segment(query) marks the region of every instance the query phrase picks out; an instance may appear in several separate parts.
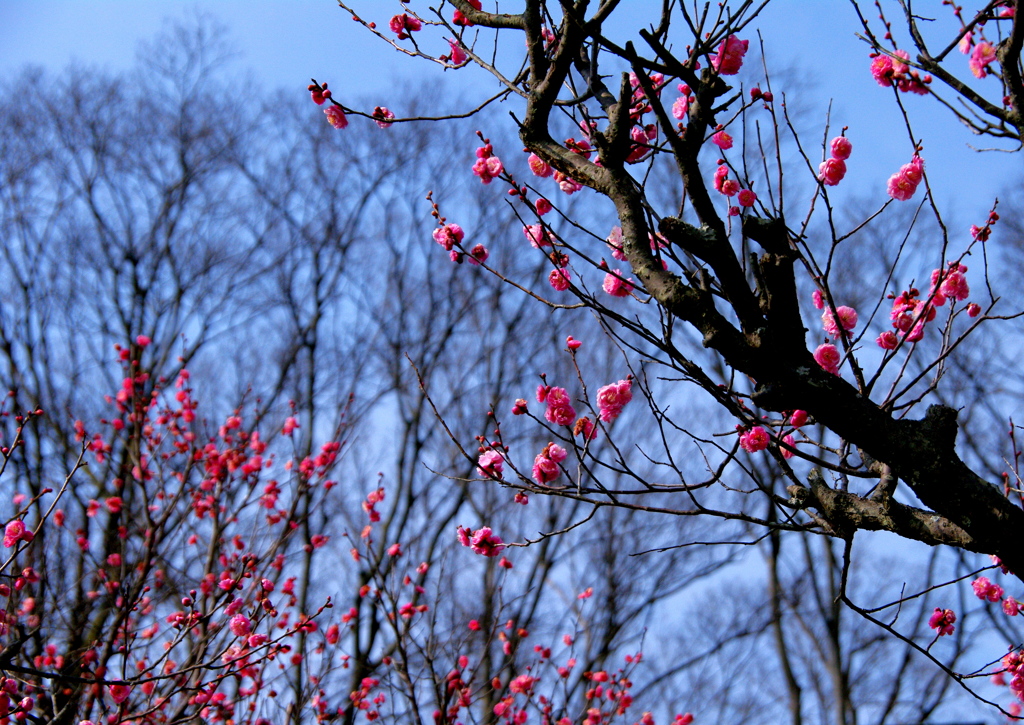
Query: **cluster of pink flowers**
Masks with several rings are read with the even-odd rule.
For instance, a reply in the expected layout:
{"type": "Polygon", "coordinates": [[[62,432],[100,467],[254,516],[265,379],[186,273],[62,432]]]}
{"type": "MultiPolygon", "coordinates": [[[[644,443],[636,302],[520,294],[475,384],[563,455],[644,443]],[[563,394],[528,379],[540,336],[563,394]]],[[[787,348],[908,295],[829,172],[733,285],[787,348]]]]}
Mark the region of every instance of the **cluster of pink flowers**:
{"type": "Polygon", "coordinates": [[[824,309],[822,316],[823,327],[827,334],[834,338],[840,338],[841,331],[850,332],[856,327],[858,320],[858,315],[854,308],[847,306],[841,306],[836,308],[836,313],[834,316],[831,309],[824,309]]]}
{"type": "Polygon", "coordinates": [[[491,528],[486,526],[474,531],[461,526],[457,530],[458,541],[464,546],[471,548],[473,552],[483,556],[492,557],[497,556],[505,547],[501,538],[493,534],[491,528]]]}
{"type": "Polygon", "coordinates": [[[311,84],[306,87],[311,93],[311,97],[314,103],[321,106],[325,101],[331,97],[331,92],[328,88],[328,84],[326,82],[321,85],[311,84]]]}
{"type": "Polygon", "coordinates": [[[616,269],[606,274],[602,286],[604,291],[608,294],[615,297],[625,297],[630,295],[634,288],[632,278],[628,279],[624,278],[619,270],[616,269]]]}
{"type": "Polygon", "coordinates": [[[464,230],[457,224],[446,224],[434,230],[432,234],[435,241],[442,246],[447,251],[451,251],[456,244],[461,245],[464,238],[464,230]]]}
{"type": "Polygon", "coordinates": [[[674,101],[672,108],[672,114],[676,119],[681,121],[686,118],[690,104],[694,102],[695,98],[691,93],[691,89],[686,83],[680,83],[677,88],[682,95],[674,101]]]}
{"type": "Polygon", "coordinates": [[[504,459],[503,455],[497,450],[490,449],[483,452],[478,459],[478,472],[481,476],[498,479],[502,479],[504,459]]]}
{"type": "Polygon", "coordinates": [[[824,185],[835,186],[844,178],[847,171],[846,162],[852,152],[852,143],[844,135],[832,139],[830,146],[831,157],[820,164],[818,178],[824,185]]]}
{"type": "MultiPolygon", "coordinates": [[[[737,200],[740,206],[745,207],[752,207],[757,198],[756,194],[750,189],[742,189],[737,181],[729,178],[729,168],[724,164],[720,164],[716,169],[713,179],[714,188],[720,193],[727,197],[732,197],[738,195],[737,200]]],[[[739,213],[739,208],[733,207],[729,209],[731,215],[735,215],[739,213]]]]}
{"type": "Polygon", "coordinates": [[[742,449],[750,453],[758,452],[764,450],[769,446],[770,438],[768,431],[763,426],[756,426],[740,434],[739,440],[739,444],[742,449]]]}
{"type": "Polygon", "coordinates": [[[955,630],[956,615],[952,610],[948,609],[935,608],[929,619],[929,627],[936,629],[938,636],[952,635],[955,630]]]}
{"type": "Polygon", "coordinates": [[[390,128],[396,115],[386,107],[375,106],[372,116],[378,126],[382,129],[390,128]]]}
{"type": "Polygon", "coordinates": [[[598,390],[597,399],[600,419],[607,423],[613,422],[621,413],[626,404],[630,402],[632,398],[631,388],[632,384],[632,375],[624,379],[602,387],[598,390]]]}
{"type": "Polygon", "coordinates": [[[980,599],[995,603],[1001,600],[1003,596],[1004,592],[1002,587],[992,582],[986,577],[979,577],[971,584],[976,596],[980,599]]]}
{"type": "Polygon", "coordinates": [[[574,420],[576,414],[565,388],[540,385],[537,391],[537,401],[548,405],[544,416],[548,421],[557,425],[570,425],[574,420]]]}
{"type": "Polygon", "coordinates": [[[828,343],[819,346],[813,354],[815,360],[825,371],[839,376],[839,365],[841,361],[841,356],[835,345],[828,343]]]}
{"type": "Polygon", "coordinates": [[[417,18],[404,13],[393,16],[389,22],[389,28],[397,35],[399,40],[408,38],[412,32],[418,31],[422,29],[422,22],[417,18]]]}
{"type": "Polygon", "coordinates": [[[567,458],[567,451],[559,445],[551,442],[535,457],[532,472],[533,479],[542,485],[557,479],[561,471],[559,464],[567,458]]]}
{"type": "Polygon", "coordinates": [[[905,51],[896,51],[892,56],[884,54],[874,54],[870,69],[872,75],[878,84],[885,87],[896,86],[899,91],[925,95],[929,92],[927,86],[933,81],[930,75],[921,76],[917,70],[910,70],[909,66],[905,61],[909,60],[909,54],[905,51]]]}
{"type": "Polygon", "coordinates": [[[898,172],[892,175],[888,181],[887,191],[891,198],[902,201],[909,200],[914,194],[923,177],[924,163],[920,156],[915,154],[910,162],[902,166],[898,172]]]}
{"type": "Polygon", "coordinates": [[[504,168],[500,159],[493,154],[493,148],[490,143],[486,143],[475,151],[477,159],[472,168],[473,174],[479,177],[484,184],[490,184],[493,179],[498,177],[503,172],[504,168]]]}
{"type": "Polygon", "coordinates": [[[719,46],[716,53],[710,57],[712,67],[721,75],[734,75],[738,73],[743,63],[743,58],[749,47],[749,41],[739,39],[734,35],[728,35],[719,46]]]}
{"type": "MultiPolygon", "coordinates": [[[[937,313],[936,308],[944,305],[948,299],[963,301],[969,296],[970,290],[965,275],[968,267],[956,261],[950,261],[946,270],[937,269],[933,271],[931,277],[931,288],[927,299],[921,299],[919,289],[911,288],[894,297],[890,318],[893,326],[908,342],[916,342],[922,339],[926,324],[934,319],[937,313]]],[[[900,335],[893,331],[885,331],[877,340],[877,344],[884,349],[894,349],[899,343],[900,335]]],[[[972,302],[967,308],[969,317],[976,317],[981,311],[980,306],[972,302]]]]}
{"type": "Polygon", "coordinates": [[[34,538],[33,532],[27,528],[21,519],[14,519],[6,525],[4,533],[3,542],[4,547],[11,548],[23,541],[27,543],[31,542],[34,538]]]}

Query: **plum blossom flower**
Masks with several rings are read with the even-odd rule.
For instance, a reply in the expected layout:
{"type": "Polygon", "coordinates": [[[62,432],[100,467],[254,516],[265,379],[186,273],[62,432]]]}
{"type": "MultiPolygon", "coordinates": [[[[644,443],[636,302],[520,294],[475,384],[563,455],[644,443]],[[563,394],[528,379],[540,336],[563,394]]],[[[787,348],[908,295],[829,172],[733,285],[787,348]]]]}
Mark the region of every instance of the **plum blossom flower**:
{"type": "Polygon", "coordinates": [[[379,128],[386,129],[393,125],[392,119],[395,119],[395,114],[386,107],[377,106],[374,110],[372,116],[379,128]]]}
{"type": "Polygon", "coordinates": [[[118,704],[123,703],[128,697],[131,691],[130,687],[128,685],[121,683],[116,683],[114,684],[108,685],[108,693],[113,701],[118,704]]]}
{"type": "Polygon", "coordinates": [[[987,66],[996,60],[996,52],[994,47],[989,41],[983,41],[974,46],[968,62],[972,74],[979,79],[986,77],[987,73],[987,66]]]}
{"type": "Polygon", "coordinates": [[[887,186],[888,195],[897,200],[906,201],[912,197],[923,177],[924,161],[916,154],[910,162],[902,166],[898,172],[890,177],[887,186]]]}
{"type": "Polygon", "coordinates": [[[553,174],[553,168],[534,153],[531,153],[528,159],[528,165],[533,173],[539,177],[549,177],[553,174]]]}
{"type": "Polygon", "coordinates": [[[749,189],[743,189],[738,193],[737,200],[741,207],[752,207],[757,199],[756,193],[749,189]]]}
{"type": "Polygon", "coordinates": [[[328,121],[335,129],[343,129],[347,127],[348,123],[347,117],[341,107],[336,105],[332,105],[324,110],[328,121]]]}
{"type": "Polygon", "coordinates": [[[498,556],[505,547],[501,538],[493,534],[491,528],[485,526],[475,531],[459,526],[457,532],[458,541],[463,545],[470,548],[476,553],[483,556],[492,557],[498,556]]]}
{"type": "MultiPolygon", "coordinates": [[[[479,177],[482,183],[486,184],[490,184],[493,179],[499,177],[504,169],[502,162],[498,157],[493,155],[480,156],[478,148],[478,157],[472,168],[473,174],[479,177]]],[[[489,144],[485,148],[490,146],[489,144]]]]}
{"type": "Polygon", "coordinates": [[[478,243],[469,252],[468,260],[471,265],[479,265],[485,262],[489,256],[489,252],[483,244],[478,243]]]}
{"type": "Polygon", "coordinates": [[[14,519],[6,525],[3,540],[4,547],[11,548],[17,545],[20,541],[31,542],[34,537],[33,532],[27,529],[23,521],[19,519],[14,519]]]}
{"type": "Polygon", "coordinates": [[[486,451],[479,456],[478,461],[478,472],[481,476],[486,477],[500,479],[502,478],[504,459],[502,453],[492,449],[486,451]]]}
{"type": "Polygon", "coordinates": [[[852,143],[846,136],[840,136],[832,139],[830,144],[831,156],[836,159],[845,160],[849,158],[852,152],[852,143]]]}
{"type": "Polygon", "coordinates": [[[397,35],[399,40],[408,38],[410,33],[421,30],[422,24],[420,20],[405,13],[393,16],[389,22],[389,28],[397,35]]]}
{"type": "Polygon", "coordinates": [[[533,248],[541,248],[547,246],[552,246],[552,236],[546,227],[540,223],[523,226],[523,233],[533,248]]]}
{"type": "Polygon", "coordinates": [[[838,320],[834,317],[831,309],[824,309],[822,316],[822,320],[824,329],[832,338],[840,338],[840,327],[844,330],[848,332],[852,331],[856,326],[858,320],[858,316],[856,310],[847,306],[841,306],[836,309],[836,316],[838,320]]]}
{"type": "Polygon", "coordinates": [[[625,261],[626,258],[624,252],[622,234],[622,230],[620,226],[614,226],[606,240],[606,242],[613,258],[619,261],[625,261]]]}
{"type": "Polygon", "coordinates": [[[247,637],[251,632],[252,625],[248,617],[242,614],[236,614],[231,619],[229,623],[229,629],[235,636],[242,637],[247,637]]]}
{"type": "Polygon", "coordinates": [[[622,277],[620,271],[617,269],[606,274],[602,286],[605,292],[610,295],[616,297],[625,297],[630,295],[633,289],[632,279],[627,280],[622,277]]]}
{"type": "Polygon", "coordinates": [[[739,440],[740,447],[746,451],[752,453],[761,451],[767,449],[770,439],[769,434],[765,428],[761,426],[756,426],[745,432],[740,435],[739,440]]]}
{"type": "Polygon", "coordinates": [[[557,291],[564,291],[568,289],[570,285],[571,275],[568,269],[561,268],[559,269],[555,269],[550,272],[548,278],[549,284],[557,291]]]}
{"type": "Polygon", "coordinates": [[[535,206],[536,211],[539,216],[542,216],[548,213],[553,209],[553,205],[545,198],[542,197],[537,199],[535,206]]]}
{"type": "Polygon", "coordinates": [[[739,39],[734,35],[729,35],[721,43],[716,54],[710,57],[712,66],[720,75],[734,75],[738,73],[742,65],[744,56],[749,46],[749,41],[739,39]]]}
{"type": "Polygon", "coordinates": [[[845,161],[839,158],[832,157],[820,163],[818,178],[822,183],[828,186],[836,186],[844,178],[847,171],[845,161]]]}
{"type": "Polygon", "coordinates": [[[582,436],[585,441],[592,441],[597,438],[598,428],[590,418],[585,416],[577,420],[572,431],[574,436],[582,436]]]}
{"type": "MultiPolygon", "coordinates": [[[[791,459],[795,454],[795,453],[787,448],[780,446],[780,452],[784,459],[791,459]]],[[[792,435],[787,435],[781,440],[785,445],[791,447],[796,447],[796,442],[792,435]]]]}
{"type": "Polygon", "coordinates": [[[545,484],[557,479],[561,472],[558,464],[565,460],[567,453],[565,449],[552,442],[547,445],[536,457],[533,465],[532,476],[538,483],[545,484]]]}
{"type": "MultiPolygon", "coordinates": [[[[473,25],[460,10],[456,10],[453,17],[452,24],[458,26],[464,26],[468,27],[473,25]]],[[[482,7],[481,0],[468,0],[469,4],[476,10],[481,10],[482,7]]]]}
{"type": "Polygon", "coordinates": [[[935,608],[935,609],[929,620],[929,627],[937,630],[938,636],[952,635],[955,629],[956,615],[952,610],[948,609],[935,608]]]}
{"type": "Polygon", "coordinates": [[[1004,591],[1002,587],[993,583],[986,577],[980,577],[972,583],[972,587],[977,597],[990,602],[997,602],[1002,598],[1004,591]]]}
{"type": "Polygon", "coordinates": [[[572,423],[576,414],[565,389],[560,387],[551,387],[547,392],[545,398],[540,402],[546,402],[547,406],[545,413],[545,417],[548,421],[557,425],[568,425],[572,423]]]}
{"type": "Polygon", "coordinates": [[[468,56],[461,44],[454,40],[449,40],[450,50],[450,54],[449,59],[452,65],[459,67],[463,66],[468,60],[468,56]]]}
{"type": "Polygon", "coordinates": [[[623,409],[632,399],[631,385],[632,381],[631,376],[627,378],[602,387],[598,390],[597,397],[600,419],[607,423],[613,422],[621,413],[623,409]]]}
{"type": "Polygon", "coordinates": [[[711,136],[711,141],[722,150],[727,150],[733,147],[733,137],[724,131],[719,131],[711,136]]]}
{"type": "Polygon", "coordinates": [[[446,251],[451,251],[455,244],[461,244],[464,238],[464,232],[458,224],[446,224],[438,228],[433,231],[432,236],[437,243],[444,247],[446,251]]]}
{"type": "Polygon", "coordinates": [[[815,361],[826,371],[836,375],[839,375],[839,365],[841,358],[839,353],[835,345],[827,343],[819,346],[813,354],[815,361]]]}

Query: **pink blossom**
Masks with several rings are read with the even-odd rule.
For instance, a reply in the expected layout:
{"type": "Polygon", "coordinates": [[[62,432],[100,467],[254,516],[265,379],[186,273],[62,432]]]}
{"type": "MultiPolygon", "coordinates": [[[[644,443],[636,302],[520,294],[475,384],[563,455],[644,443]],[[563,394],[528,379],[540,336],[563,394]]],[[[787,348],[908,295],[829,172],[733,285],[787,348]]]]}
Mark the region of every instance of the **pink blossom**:
{"type": "Polygon", "coordinates": [[[547,456],[542,452],[536,456],[532,470],[532,476],[539,484],[545,484],[557,479],[561,472],[557,462],[547,456]]]}
{"type": "Polygon", "coordinates": [[[571,351],[576,351],[582,346],[582,342],[573,338],[573,336],[569,335],[566,340],[567,348],[571,351]]]}
{"type": "Polygon", "coordinates": [[[490,184],[493,179],[499,177],[504,169],[502,162],[497,156],[488,156],[477,159],[472,168],[473,174],[479,177],[484,184],[490,184]]]}
{"type": "Polygon", "coordinates": [[[391,557],[399,557],[403,554],[401,543],[397,542],[388,547],[386,554],[391,557]]]}
{"type": "Polygon", "coordinates": [[[523,674],[514,678],[509,684],[509,692],[516,694],[521,694],[529,696],[532,692],[534,684],[538,678],[531,677],[530,675],[523,674]]]}
{"type": "Polygon", "coordinates": [[[797,409],[793,411],[788,417],[790,425],[796,428],[801,427],[807,423],[808,419],[808,414],[806,411],[797,409]]]}
{"type": "Polygon", "coordinates": [[[948,609],[935,608],[935,609],[929,620],[929,627],[938,630],[938,636],[952,635],[955,629],[956,615],[952,610],[948,609]]]}
{"type": "Polygon", "coordinates": [[[554,269],[549,273],[548,280],[551,287],[558,291],[566,291],[570,286],[571,275],[569,270],[563,268],[561,269],[554,269]]]}
{"type": "Polygon", "coordinates": [[[454,40],[449,40],[450,50],[450,60],[451,64],[457,67],[463,66],[468,61],[468,56],[460,43],[454,40]]]}
{"type": "Polygon", "coordinates": [[[815,361],[826,371],[836,375],[839,375],[839,365],[841,357],[835,345],[827,343],[819,346],[813,354],[815,361]]]}
{"type": "Polygon", "coordinates": [[[852,331],[856,326],[858,320],[858,316],[856,310],[847,306],[841,306],[836,309],[836,314],[838,317],[838,324],[832,313],[831,309],[825,309],[822,315],[823,326],[825,331],[833,338],[838,338],[840,335],[840,327],[847,332],[852,331]]]}
{"type": "Polygon", "coordinates": [[[989,41],[983,41],[975,45],[968,62],[971,71],[974,76],[980,79],[986,77],[987,73],[987,66],[996,60],[996,52],[994,47],[989,41]]]}
{"type": "Polygon", "coordinates": [[[686,96],[682,96],[675,100],[672,107],[672,115],[678,120],[683,120],[687,116],[689,105],[689,98],[686,96]]]}
{"type": "Polygon", "coordinates": [[[545,413],[545,417],[548,421],[557,425],[568,425],[572,423],[575,418],[575,411],[564,388],[556,387],[551,387],[546,396],[547,409],[545,413]]]}
{"type": "Polygon", "coordinates": [[[11,548],[17,545],[21,541],[31,542],[34,537],[33,533],[27,529],[23,521],[19,519],[14,519],[6,525],[3,540],[3,545],[7,548],[11,548]]]}
{"type": "MultiPolygon", "coordinates": [[[[458,26],[471,26],[473,25],[460,10],[456,10],[453,17],[452,24],[458,26]]],[[[481,0],[468,0],[469,4],[476,10],[481,10],[481,0]]]]}
{"type": "Polygon", "coordinates": [[[620,271],[617,269],[606,274],[602,287],[607,294],[616,297],[622,297],[629,296],[633,289],[632,279],[627,280],[622,277],[620,271]]]}
{"type": "Polygon", "coordinates": [[[553,174],[553,168],[534,153],[531,153],[528,159],[528,164],[532,172],[539,177],[549,177],[553,174]]]}
{"type": "Polygon", "coordinates": [[[631,387],[632,383],[631,377],[599,388],[597,395],[597,402],[601,420],[607,423],[613,422],[621,413],[625,405],[631,401],[632,397],[631,387]]]}
{"type": "Polygon", "coordinates": [[[819,289],[815,289],[812,293],[812,302],[815,308],[821,310],[825,307],[823,292],[819,289]]]}
{"type": "Polygon", "coordinates": [[[740,447],[746,451],[752,453],[761,451],[767,449],[770,439],[769,435],[765,427],[757,426],[745,432],[740,435],[739,440],[740,447]]]}
{"type": "Polygon", "coordinates": [[[1002,604],[1003,612],[1009,616],[1016,616],[1021,610],[1021,604],[1012,597],[1006,597],[1002,604]]]}
{"type": "Polygon", "coordinates": [[[290,415],[286,420],[282,428],[282,434],[288,436],[292,435],[295,429],[299,428],[300,426],[296,418],[290,415]]]}
{"type": "Polygon", "coordinates": [[[969,295],[969,287],[965,277],[960,271],[949,271],[938,289],[945,297],[950,297],[960,301],[965,300],[969,295]]]}
{"type": "MultiPolygon", "coordinates": [[[[784,459],[791,459],[795,454],[793,451],[780,446],[780,452],[784,459]]],[[[783,443],[790,447],[796,447],[796,442],[792,435],[787,435],[782,439],[783,443]]]]}
{"type": "Polygon", "coordinates": [[[539,216],[543,216],[550,212],[553,208],[552,204],[545,198],[538,198],[535,204],[536,211],[539,216]]]}
{"type": "Polygon", "coordinates": [[[571,195],[582,188],[582,184],[563,173],[555,171],[554,174],[554,179],[558,184],[561,190],[568,195],[571,195]]]}
{"type": "Polygon", "coordinates": [[[340,106],[332,105],[327,108],[324,111],[330,124],[336,129],[343,129],[347,127],[348,121],[345,114],[340,106]]]}
{"type": "Polygon", "coordinates": [[[841,159],[832,157],[822,162],[819,166],[818,180],[828,186],[836,186],[844,178],[847,171],[845,162],[841,159]]]}
{"type": "Polygon", "coordinates": [[[724,131],[719,131],[711,136],[711,141],[721,149],[726,150],[733,148],[733,137],[724,131]]]}
{"type": "Polygon", "coordinates": [[[251,632],[251,622],[248,617],[242,614],[237,614],[232,617],[229,623],[229,629],[235,636],[242,637],[247,637],[251,632]]]}
{"type": "Polygon", "coordinates": [[[478,243],[470,250],[468,260],[471,265],[479,265],[486,261],[489,256],[489,252],[483,244],[478,243]]]}
{"type": "Polygon", "coordinates": [[[407,14],[403,13],[392,17],[389,23],[389,28],[397,35],[400,40],[409,37],[409,33],[421,30],[422,24],[420,20],[407,14]]]}
{"type": "Polygon", "coordinates": [[[971,584],[975,593],[978,598],[992,602],[997,602],[1002,598],[1004,591],[1002,587],[993,583],[986,577],[980,577],[971,584]]]}
{"type": "Polygon", "coordinates": [[[582,436],[585,441],[591,441],[596,439],[598,432],[597,428],[593,421],[588,417],[582,417],[574,424],[573,433],[574,436],[582,436]]]}
{"type": "Polygon", "coordinates": [[[457,530],[457,538],[462,545],[470,548],[479,555],[491,557],[497,556],[505,547],[500,537],[493,535],[490,527],[483,527],[475,532],[460,526],[457,530]]]}
{"type": "Polygon", "coordinates": [[[967,312],[970,318],[974,318],[981,314],[982,309],[980,305],[976,303],[970,303],[967,307],[967,312]]]}
{"type": "Polygon", "coordinates": [[[832,158],[841,160],[845,160],[850,157],[852,150],[852,144],[849,139],[843,136],[833,138],[830,145],[832,158]]]}
{"type": "Polygon", "coordinates": [[[920,157],[915,155],[909,163],[902,166],[899,172],[890,177],[887,186],[887,193],[896,200],[905,201],[913,196],[923,176],[923,170],[924,162],[920,157]]]}
{"type": "Polygon", "coordinates": [[[737,194],[740,189],[738,182],[731,179],[724,179],[721,185],[720,192],[727,197],[731,197],[737,194]]]}
{"type": "Polygon", "coordinates": [[[464,232],[460,226],[456,224],[447,224],[434,230],[432,234],[435,241],[444,247],[446,251],[451,251],[453,247],[456,243],[461,245],[464,238],[464,232]]]}
{"type": "Polygon", "coordinates": [[[871,74],[879,85],[887,87],[892,85],[893,65],[892,59],[888,55],[880,54],[873,59],[870,68],[871,74]]]}
{"type": "Polygon", "coordinates": [[[734,35],[730,35],[723,40],[718,49],[716,54],[710,57],[712,66],[720,75],[736,75],[742,66],[744,56],[749,46],[749,40],[740,40],[734,35]]]}
{"type": "Polygon", "coordinates": [[[523,227],[523,233],[533,248],[539,248],[547,246],[552,246],[552,236],[542,223],[538,223],[523,227]]]}
{"type": "Polygon", "coordinates": [[[379,128],[384,129],[388,128],[393,125],[392,121],[395,117],[394,113],[385,107],[376,106],[372,115],[379,128]]]}
{"type": "Polygon", "coordinates": [[[479,456],[478,461],[478,473],[483,477],[487,477],[499,479],[502,478],[504,459],[501,453],[492,449],[486,451],[479,456]]]}
{"type": "Polygon", "coordinates": [[[128,697],[131,691],[128,685],[120,683],[116,683],[114,684],[108,685],[108,692],[111,698],[114,702],[119,704],[125,701],[128,697]]]}
{"type": "Polygon", "coordinates": [[[620,226],[614,226],[606,240],[608,246],[614,259],[624,262],[626,258],[624,252],[622,236],[622,230],[620,226]]]}
{"type": "Polygon", "coordinates": [[[743,207],[752,207],[756,201],[757,197],[753,191],[749,189],[742,189],[737,196],[738,203],[743,207]]]}

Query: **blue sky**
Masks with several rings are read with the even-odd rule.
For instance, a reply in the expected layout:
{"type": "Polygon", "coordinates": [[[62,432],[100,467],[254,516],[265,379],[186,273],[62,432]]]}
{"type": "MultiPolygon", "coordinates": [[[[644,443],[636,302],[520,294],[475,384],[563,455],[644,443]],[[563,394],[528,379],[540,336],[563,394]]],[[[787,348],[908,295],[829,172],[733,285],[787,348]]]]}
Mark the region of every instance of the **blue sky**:
{"type": "MultiPolygon", "coordinates": [[[[7,77],[29,62],[56,72],[72,63],[93,65],[115,72],[132,67],[139,41],[154,37],[161,28],[201,12],[212,15],[228,28],[228,41],[239,50],[236,67],[269,89],[288,88],[302,95],[310,77],[328,81],[346,97],[369,95],[401,113],[389,99],[392,87],[406,77],[429,78],[426,88],[439,81],[468,88],[470,97],[484,97],[491,88],[482,76],[467,70],[441,76],[436,66],[403,57],[359,27],[331,0],[207,0],[189,2],[134,0],[0,0],[0,77],[7,77]]],[[[772,70],[787,68],[810,82],[804,98],[792,99],[794,107],[803,107],[807,126],[823,128],[830,99],[834,129],[847,125],[855,146],[848,180],[837,193],[884,192],[885,179],[910,158],[909,144],[889,92],[877,86],[868,73],[867,47],[853,35],[859,29],[850,4],[836,0],[776,0],[759,20],[772,70]]],[[[939,201],[954,204],[973,219],[983,217],[993,196],[1004,191],[1022,166],[1016,154],[973,152],[967,144],[977,141],[932,100],[905,96],[918,135],[924,139],[930,179],[939,201]]],[[[401,6],[390,0],[356,0],[352,3],[367,17],[383,25],[401,6]]],[[[623,5],[638,22],[648,19],[651,0],[631,0],[623,5]]],[[[821,143],[818,136],[804,140],[811,146],[821,143]]],[[[411,7],[428,5],[414,0],[411,7]]],[[[751,30],[752,46],[758,41],[751,30]]]]}

